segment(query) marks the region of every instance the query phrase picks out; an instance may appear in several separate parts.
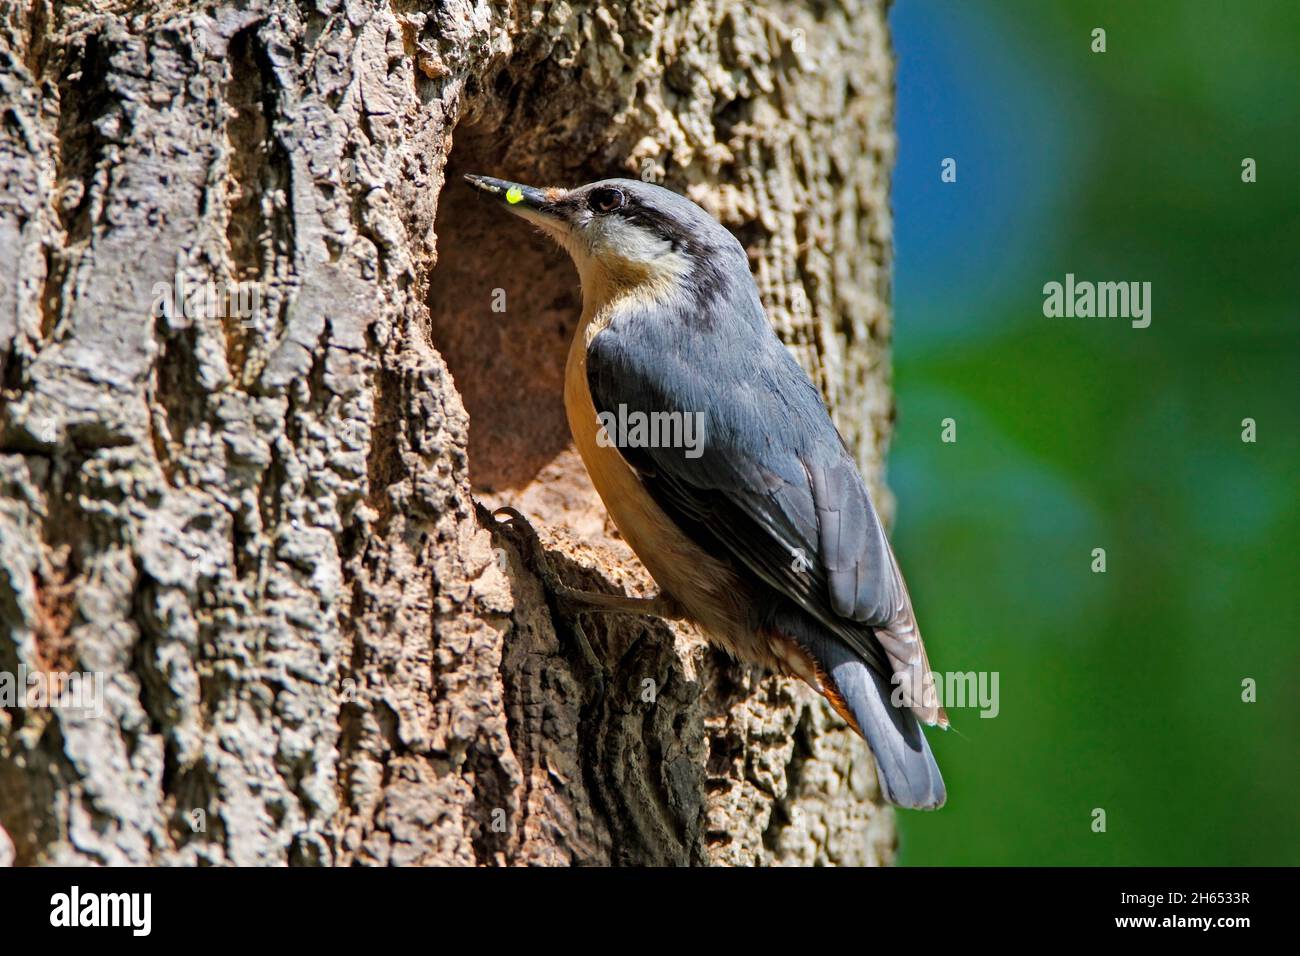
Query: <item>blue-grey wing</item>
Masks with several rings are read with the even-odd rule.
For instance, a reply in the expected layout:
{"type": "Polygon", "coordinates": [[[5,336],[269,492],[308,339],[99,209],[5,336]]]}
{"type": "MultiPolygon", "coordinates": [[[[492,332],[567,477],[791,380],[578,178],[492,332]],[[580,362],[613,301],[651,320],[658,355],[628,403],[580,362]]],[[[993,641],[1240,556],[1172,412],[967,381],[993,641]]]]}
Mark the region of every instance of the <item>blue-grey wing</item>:
{"type": "Polygon", "coordinates": [[[658,315],[624,315],[594,337],[587,352],[588,379],[596,412],[693,415],[704,425],[700,447],[619,447],[652,497],[702,548],[730,559],[811,614],[884,677],[901,673],[907,702],[926,720],[918,680],[928,667],[906,588],[868,492],[814,385],[758,314],[762,327],[722,328],[735,317],[698,318],[658,315]]]}

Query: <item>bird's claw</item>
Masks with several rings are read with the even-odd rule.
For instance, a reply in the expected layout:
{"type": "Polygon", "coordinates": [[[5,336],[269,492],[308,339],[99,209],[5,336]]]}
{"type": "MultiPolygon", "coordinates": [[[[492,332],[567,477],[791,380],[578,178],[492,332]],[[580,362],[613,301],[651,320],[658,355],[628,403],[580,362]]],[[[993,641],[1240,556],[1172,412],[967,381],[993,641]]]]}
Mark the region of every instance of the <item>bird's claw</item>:
{"type": "Polygon", "coordinates": [[[507,525],[520,536],[524,545],[524,559],[529,568],[537,574],[548,591],[556,595],[569,589],[562,583],[552,567],[537,533],[527,518],[513,507],[504,506],[492,511],[493,519],[505,515],[507,520],[501,523],[507,525]]]}
{"type": "Polygon", "coordinates": [[[494,519],[504,516],[507,520],[499,523],[507,525],[522,538],[525,563],[537,574],[552,600],[555,611],[570,623],[580,653],[592,671],[596,686],[596,700],[603,698],[608,671],[595,653],[578,616],[592,609],[581,599],[581,593],[563,583],[552,567],[537,533],[527,518],[514,507],[502,506],[491,512],[494,519]]]}

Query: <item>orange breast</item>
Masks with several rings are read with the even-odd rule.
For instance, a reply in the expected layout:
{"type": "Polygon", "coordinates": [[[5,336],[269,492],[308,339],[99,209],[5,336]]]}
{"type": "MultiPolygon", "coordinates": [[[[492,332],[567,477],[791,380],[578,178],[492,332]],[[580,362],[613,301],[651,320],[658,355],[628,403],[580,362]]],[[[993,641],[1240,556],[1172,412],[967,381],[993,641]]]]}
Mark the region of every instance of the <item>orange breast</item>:
{"type": "Polygon", "coordinates": [[[586,351],[588,321],[584,318],[568,354],[565,378],[565,408],[573,438],[593,483],[617,528],[659,586],[680,603],[687,614],[736,655],[751,660],[767,656],[756,648],[750,625],[751,610],[743,600],[747,589],[730,568],[698,547],[683,533],[651,497],[632,468],[613,444],[602,445],[597,438],[600,427],[588,385],[586,351]]]}

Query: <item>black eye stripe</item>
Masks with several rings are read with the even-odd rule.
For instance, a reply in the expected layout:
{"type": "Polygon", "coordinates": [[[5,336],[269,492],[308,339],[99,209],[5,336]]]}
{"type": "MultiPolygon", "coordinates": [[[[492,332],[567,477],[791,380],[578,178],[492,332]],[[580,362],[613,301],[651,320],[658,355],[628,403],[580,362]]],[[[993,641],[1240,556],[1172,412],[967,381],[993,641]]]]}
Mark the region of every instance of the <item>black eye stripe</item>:
{"type": "Polygon", "coordinates": [[[610,186],[592,190],[580,199],[573,197],[579,203],[585,203],[586,207],[599,216],[616,217],[629,224],[650,232],[671,246],[673,251],[698,259],[707,258],[711,253],[712,247],[698,236],[689,223],[674,217],[670,212],[651,203],[632,191],[610,186]],[[619,194],[620,204],[614,209],[602,210],[597,203],[598,195],[606,191],[619,194]]]}
{"type": "Polygon", "coordinates": [[[678,251],[696,252],[697,243],[686,228],[677,227],[661,216],[630,202],[616,212],[619,216],[630,223],[650,231],[671,244],[678,251]]]}

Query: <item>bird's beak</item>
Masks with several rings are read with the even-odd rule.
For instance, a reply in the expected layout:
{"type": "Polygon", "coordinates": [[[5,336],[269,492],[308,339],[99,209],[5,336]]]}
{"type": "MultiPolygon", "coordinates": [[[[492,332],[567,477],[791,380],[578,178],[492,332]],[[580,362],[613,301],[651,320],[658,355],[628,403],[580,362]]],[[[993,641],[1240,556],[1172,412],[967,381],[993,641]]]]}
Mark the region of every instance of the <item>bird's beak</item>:
{"type": "Polygon", "coordinates": [[[563,198],[566,191],[558,188],[541,189],[491,177],[467,174],[465,180],[478,191],[498,198],[511,211],[533,221],[549,220],[559,224],[559,218],[553,211],[554,203],[563,198]]]}

